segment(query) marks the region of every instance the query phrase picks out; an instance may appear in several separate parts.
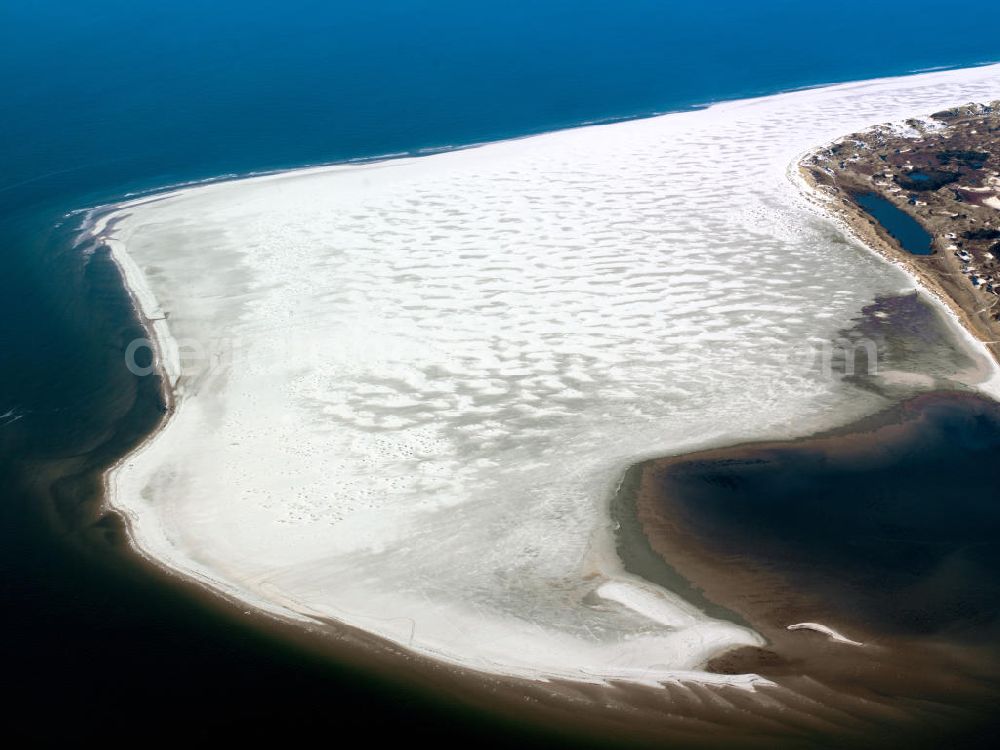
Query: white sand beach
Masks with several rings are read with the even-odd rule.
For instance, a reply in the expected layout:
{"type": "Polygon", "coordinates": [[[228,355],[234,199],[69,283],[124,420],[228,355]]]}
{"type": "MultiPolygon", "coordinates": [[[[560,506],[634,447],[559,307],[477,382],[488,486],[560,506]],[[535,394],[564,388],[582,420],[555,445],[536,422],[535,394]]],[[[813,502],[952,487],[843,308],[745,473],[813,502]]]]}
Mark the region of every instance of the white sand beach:
{"type": "MultiPolygon", "coordinates": [[[[804,353],[834,338],[877,296],[914,288],[911,278],[854,242],[806,201],[788,174],[802,152],[864,127],[1000,95],[1000,65],[849,84],[715,105],[703,110],[564,131],[430,156],[300,170],[186,188],[111,207],[90,229],[107,240],[156,338],[173,393],[172,412],[161,430],[109,473],[109,505],[126,517],[134,546],[156,563],[260,609],[304,621],[336,619],[435,659],[476,670],[531,679],[724,682],[752,687],[761,677],[699,672],[705,661],[736,646],[762,644],[757,632],[708,616],[673,594],[623,571],[607,505],[626,467],[642,459],[745,441],[786,438],[849,422],[885,405],[878,396],[818,369],[804,353]]],[[[925,383],[917,374],[894,369],[895,382],[925,383]]],[[[955,345],[985,357],[967,337],[955,345]]]]}

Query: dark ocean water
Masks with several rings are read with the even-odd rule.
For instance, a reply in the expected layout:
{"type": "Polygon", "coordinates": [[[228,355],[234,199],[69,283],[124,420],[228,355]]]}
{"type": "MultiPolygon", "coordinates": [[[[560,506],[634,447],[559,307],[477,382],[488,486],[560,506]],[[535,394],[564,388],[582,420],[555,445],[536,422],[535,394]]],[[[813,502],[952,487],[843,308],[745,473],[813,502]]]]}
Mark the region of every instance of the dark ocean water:
{"type": "Polygon", "coordinates": [[[977,5],[974,22],[950,18],[944,28],[937,3],[924,2],[761,3],[567,0],[322,2],[169,2],[37,0],[31,3],[0,2],[0,265],[6,282],[0,297],[0,655],[11,692],[3,734],[116,740],[142,730],[163,738],[331,736],[350,725],[382,740],[445,735],[478,743],[524,737],[520,728],[440,705],[429,698],[314,659],[247,626],[236,612],[218,611],[137,565],[123,547],[117,524],[98,512],[97,472],[154,426],[161,410],[150,378],[138,383],[123,368],[122,345],[136,329],[115,273],[105,256],[86,257],[70,242],[77,218],[66,212],[166,185],[233,174],[466,144],[602,120],[632,117],[798,87],[1000,59],[1000,5],[977,5]]]}

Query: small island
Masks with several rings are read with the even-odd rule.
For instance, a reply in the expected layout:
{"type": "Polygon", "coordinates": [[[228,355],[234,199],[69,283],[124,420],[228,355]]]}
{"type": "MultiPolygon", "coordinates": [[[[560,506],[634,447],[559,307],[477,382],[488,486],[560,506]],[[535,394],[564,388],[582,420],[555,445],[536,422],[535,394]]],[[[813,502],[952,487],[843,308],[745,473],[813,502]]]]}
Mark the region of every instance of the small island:
{"type": "Polygon", "coordinates": [[[827,209],[833,212],[866,244],[912,272],[929,291],[940,297],[995,357],[1000,351],[1000,171],[1000,100],[985,104],[968,104],[899,123],[881,124],[842,138],[806,156],[799,165],[802,174],[827,209]]]}

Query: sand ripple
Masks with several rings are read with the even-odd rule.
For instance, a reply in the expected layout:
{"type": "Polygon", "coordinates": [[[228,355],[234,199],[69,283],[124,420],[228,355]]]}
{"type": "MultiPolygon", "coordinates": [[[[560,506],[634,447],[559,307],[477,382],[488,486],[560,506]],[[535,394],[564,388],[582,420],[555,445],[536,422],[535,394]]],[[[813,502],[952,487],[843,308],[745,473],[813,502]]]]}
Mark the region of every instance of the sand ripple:
{"type": "Polygon", "coordinates": [[[804,203],[787,173],[798,153],[864,126],[997,95],[1000,67],[850,85],[725,104],[696,112],[569,131],[421,158],[296,172],[196,187],[118,207],[108,235],[149,315],[168,314],[157,328],[190,355],[174,362],[178,408],[160,435],[113,473],[113,503],[130,517],[137,545],[165,564],[261,606],[302,617],[335,617],[446,661],[503,674],[654,682],[682,677],[747,683],[752,678],[689,672],[726,647],[761,642],[757,634],[706,615],[669,593],[624,574],[615,554],[606,504],[624,468],[640,458],[744,440],[801,434],[875,410],[878,399],[818,370],[800,355],[812,345],[829,339],[876,296],[910,286],[904,275],[848,241],[804,203]]]}

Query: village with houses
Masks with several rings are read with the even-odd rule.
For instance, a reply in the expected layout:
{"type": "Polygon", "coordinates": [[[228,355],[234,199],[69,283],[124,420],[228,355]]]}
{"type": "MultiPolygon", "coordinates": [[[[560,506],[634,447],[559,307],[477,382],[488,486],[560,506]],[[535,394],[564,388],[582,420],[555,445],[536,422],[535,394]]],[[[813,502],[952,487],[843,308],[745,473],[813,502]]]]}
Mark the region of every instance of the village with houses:
{"type": "Polygon", "coordinates": [[[798,167],[817,198],[869,246],[911,271],[928,290],[940,297],[996,356],[1000,353],[1000,131],[1000,100],[983,104],[968,104],[899,123],[882,124],[844,137],[806,156],[798,167]]]}

